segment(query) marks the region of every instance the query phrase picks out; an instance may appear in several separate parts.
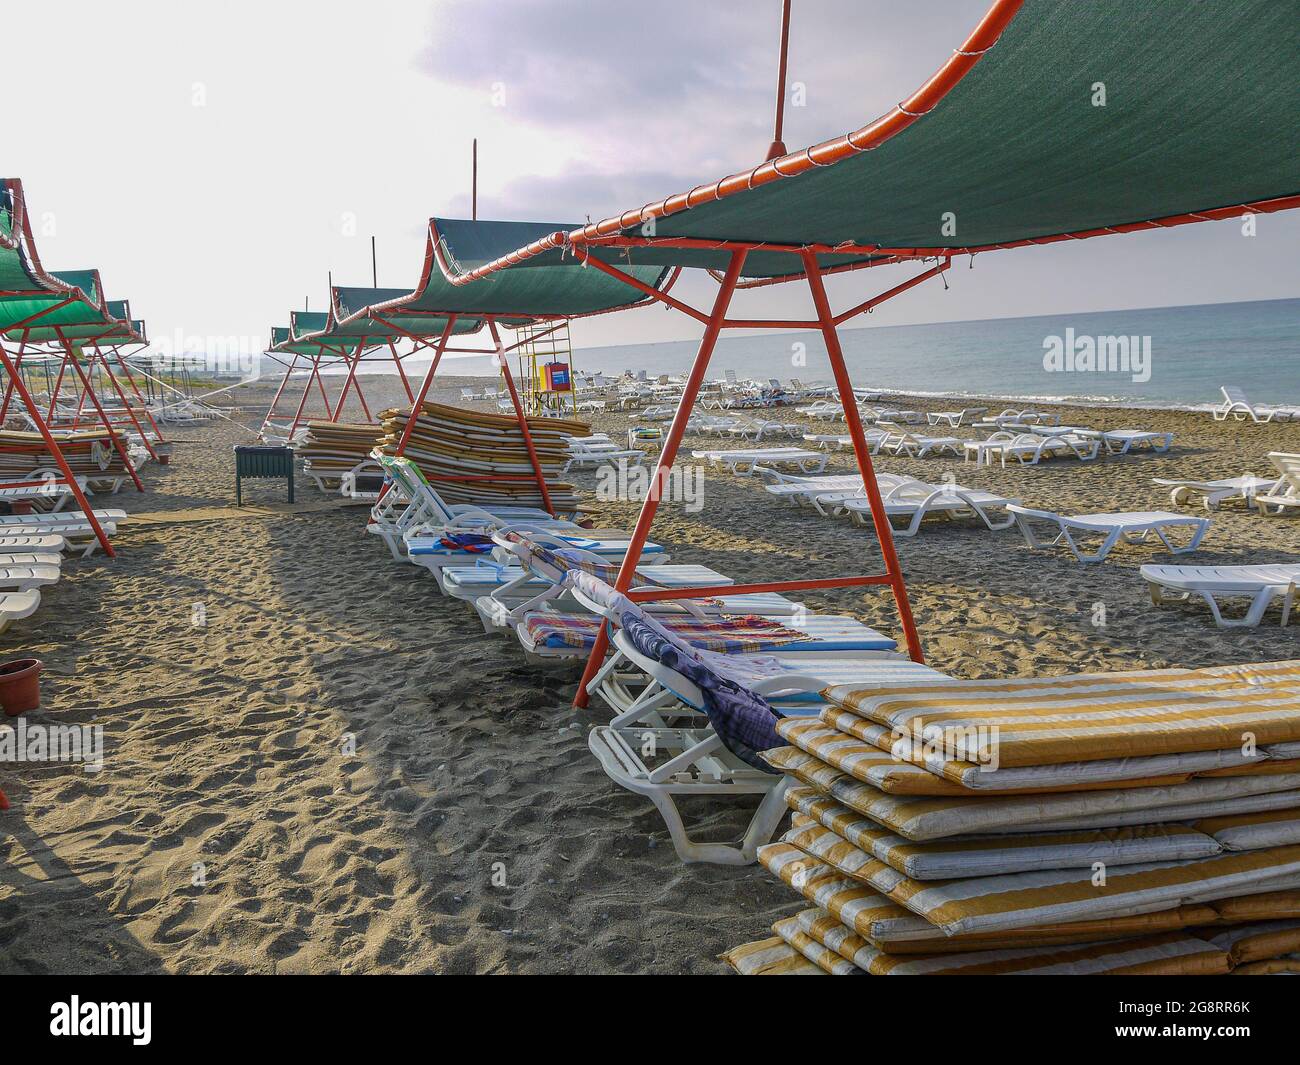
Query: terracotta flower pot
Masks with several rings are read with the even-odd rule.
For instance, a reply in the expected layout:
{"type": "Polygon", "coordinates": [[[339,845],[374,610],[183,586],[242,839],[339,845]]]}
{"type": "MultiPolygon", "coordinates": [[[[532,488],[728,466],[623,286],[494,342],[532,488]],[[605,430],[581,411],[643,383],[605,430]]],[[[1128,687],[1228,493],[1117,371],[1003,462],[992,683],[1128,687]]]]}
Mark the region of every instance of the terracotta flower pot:
{"type": "Polygon", "coordinates": [[[40,704],[39,674],[43,665],[40,660],[30,658],[11,661],[0,665],[0,704],[6,715],[13,717],[38,708],[40,704]]]}

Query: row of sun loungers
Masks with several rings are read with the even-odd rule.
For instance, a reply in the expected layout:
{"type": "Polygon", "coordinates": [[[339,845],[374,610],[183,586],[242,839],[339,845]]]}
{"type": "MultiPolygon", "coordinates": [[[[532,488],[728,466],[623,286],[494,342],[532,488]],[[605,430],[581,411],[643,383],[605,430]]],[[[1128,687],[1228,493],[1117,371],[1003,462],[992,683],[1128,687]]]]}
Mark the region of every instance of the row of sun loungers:
{"type": "Polygon", "coordinates": [[[879,684],[873,679],[827,687],[817,715],[773,718],[760,757],[782,780],[772,791],[792,814],[791,828],[778,842],[757,849],[761,865],[791,889],[803,908],[773,925],[774,935],[726,954],[737,971],[754,974],[1069,973],[1223,973],[1300,953],[1300,710],[1294,698],[1300,661],[1246,666],[1079,675],[1006,681],[956,681],[938,674],[879,684]]]}

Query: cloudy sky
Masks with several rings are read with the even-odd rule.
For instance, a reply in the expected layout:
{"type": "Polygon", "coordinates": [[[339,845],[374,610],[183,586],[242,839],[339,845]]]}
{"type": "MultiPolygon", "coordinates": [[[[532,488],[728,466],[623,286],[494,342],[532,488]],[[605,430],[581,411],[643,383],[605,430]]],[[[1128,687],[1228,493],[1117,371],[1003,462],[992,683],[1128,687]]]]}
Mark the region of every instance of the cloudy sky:
{"type": "MultiPolygon", "coordinates": [[[[194,350],[233,338],[257,347],[294,306],[323,307],[328,273],[341,285],[370,283],[370,235],[377,237],[379,284],[403,288],[417,281],[428,215],[468,216],[471,137],[480,140],[479,217],[577,222],[640,205],[760,161],[770,139],[780,0],[371,0],[256,0],[200,5],[161,0],[62,0],[56,5],[11,5],[6,14],[5,96],[8,100],[5,172],[23,178],[47,268],[100,267],[110,297],[129,297],[157,341],[194,350]]],[[[1294,214],[1261,218],[1257,240],[1242,240],[1235,221],[982,256],[950,272],[951,290],[925,285],[872,316],[876,325],[1295,296],[1299,221],[1294,214]]],[[[906,96],[933,72],[985,12],[988,0],[795,0],[789,73],[805,104],[787,108],[786,143],[797,148],[863,125],[906,96]]],[[[576,323],[579,346],[695,338],[696,324],[656,308],[576,323]]],[[[736,311],[788,316],[804,311],[804,292],[789,286],[750,293],[736,311]]],[[[856,299],[895,282],[867,273],[834,280],[831,295],[856,299]]],[[[694,279],[676,290],[705,301],[713,285],[694,279]]]]}

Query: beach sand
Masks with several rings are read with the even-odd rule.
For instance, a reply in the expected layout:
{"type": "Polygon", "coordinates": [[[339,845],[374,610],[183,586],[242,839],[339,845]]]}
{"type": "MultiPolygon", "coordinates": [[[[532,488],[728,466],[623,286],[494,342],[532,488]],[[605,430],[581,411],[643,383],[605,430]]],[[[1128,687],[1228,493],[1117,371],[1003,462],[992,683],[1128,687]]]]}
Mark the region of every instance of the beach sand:
{"type": "MultiPolygon", "coordinates": [[[[249,485],[246,512],[234,511],[231,445],[251,440],[248,430],[224,421],[177,429],[174,465],[147,469],[147,495],[125,490],[110,502],[145,517],[118,531],[119,558],[70,559],[36,615],[0,635],[4,656],[42,658],[44,705],[31,722],[103,725],[106,762],[97,775],[72,766],[0,764],[0,782],[14,805],[0,817],[0,972],[439,972],[719,973],[718,952],[764,934],[771,921],[796,909],[789,892],[760,869],[681,865],[650,802],[612,786],[587,750],[585,733],[603,714],[572,709],[573,673],[531,668],[513,642],[485,635],[467,605],[442,597],[425,570],[395,562],[365,528],[366,508],[333,503],[300,475],[294,508],[274,481],[249,485]]],[[[1300,626],[1219,631],[1203,608],[1152,608],[1136,568],[1170,557],[1151,548],[1119,547],[1104,564],[1083,567],[1063,553],[1029,551],[1017,532],[943,526],[897,542],[929,664],[964,678],[1295,658],[1300,626]]],[[[879,469],[1018,495],[1029,505],[1065,511],[1168,509],[1168,497],[1150,479],[1266,473],[1269,450],[1300,451],[1300,426],[1215,423],[1207,414],[1067,409],[1066,422],[1174,430],[1172,453],[980,471],[945,458],[879,460],[879,469]]],[[[665,502],[652,534],[681,561],[708,564],[740,580],[811,577],[875,571],[880,563],[872,532],[770,499],[754,480],[708,471],[702,513],[665,502]]],[[[1300,520],[1222,509],[1193,562],[1293,561],[1300,553],[1300,520]]],[[[801,596],[810,606],[856,616],[896,635],[896,616],[880,594],[844,591],[801,596]]],[[[735,838],[750,808],[701,802],[688,807],[718,839],[735,838]]],[[[258,425],[270,391],[237,390],[241,426],[258,425]]],[[[604,526],[632,525],[634,503],[592,505],[604,526]]],[[[365,379],[372,408],[399,399],[394,380],[365,379]]],[[[443,378],[432,399],[457,401],[461,379],[443,378]]],[[[595,427],[622,435],[626,416],[598,416],[595,427]]],[[[590,497],[597,474],[575,475],[590,497]]],[[[847,471],[851,458],[841,452],[830,465],[847,471]]]]}

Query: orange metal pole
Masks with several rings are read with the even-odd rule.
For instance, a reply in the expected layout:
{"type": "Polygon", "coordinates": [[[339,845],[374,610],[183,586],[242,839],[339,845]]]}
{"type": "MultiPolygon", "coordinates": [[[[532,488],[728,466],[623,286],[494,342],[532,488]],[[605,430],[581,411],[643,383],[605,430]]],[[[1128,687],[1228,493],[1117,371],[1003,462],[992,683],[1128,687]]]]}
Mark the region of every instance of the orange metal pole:
{"type": "Polygon", "coordinates": [[[31,396],[22,380],[16,376],[15,368],[4,348],[0,344],[0,362],[13,379],[20,398],[33,419],[47,447],[52,455],[82,512],[93,530],[100,545],[108,557],[115,557],[115,553],[66,459],[57,441],[33,402],[31,396]]]}
{"type": "Polygon", "coordinates": [[[295,352],[292,360],[273,398],[272,403],[268,409],[258,433],[259,438],[265,431],[266,427],[274,413],[280,397],[283,392],[300,357],[299,353],[295,352]]]}
{"type": "Polygon", "coordinates": [[[133,393],[141,403],[144,413],[159,441],[165,443],[165,438],[158,426],[130,370],[129,365],[118,348],[113,349],[114,356],[131,388],[133,393]]]}
{"type": "MultiPolygon", "coordinates": [[[[363,337],[355,353],[355,357],[349,360],[349,371],[336,406],[330,419],[333,423],[338,421],[344,406],[347,394],[355,379],[356,369],[360,359],[361,350],[365,346],[363,337]]],[[[361,402],[368,421],[369,412],[362,397],[361,402]]],[[[358,385],[358,394],[360,398],[360,389],[358,385]]],[[[347,355],[343,356],[347,361],[347,355]]]]}
{"type": "MultiPolygon", "coordinates": [[[[13,379],[10,378],[5,391],[3,402],[0,406],[0,424],[2,424],[7,415],[14,387],[13,379]]],[[[15,357],[15,367],[19,372],[21,369],[26,341],[24,340],[20,344],[15,357]]]]}
{"type": "Polygon", "coordinates": [[[831,311],[815,255],[810,251],[802,255],[806,275],[844,413],[845,419],[871,510],[873,522],[905,635],[910,657],[917,662],[924,662],[920,641],[911,610],[906,587],[892,537],[892,529],[884,508],[851,382],[845,363],[836,328],[835,318],[831,311]]]}
{"type": "Polygon", "coordinates": [[[395,451],[396,456],[403,455],[407,444],[413,432],[418,411],[423,404],[434,379],[444,349],[451,335],[458,315],[452,313],[448,318],[442,334],[436,347],[434,357],[426,373],[417,396],[412,405],[412,410],[395,451]]]}
{"type": "Polygon", "coordinates": [[[783,138],[783,124],[787,70],[788,47],[791,9],[791,0],[783,0],[776,109],[774,129],[774,138],[765,157],[769,161],[785,155],[787,151],[783,138]]]}
{"type": "MultiPolygon", "coordinates": [[[[747,253],[743,250],[733,252],[726,272],[720,286],[678,408],[660,451],[653,480],[642,506],[615,583],[616,590],[626,592],[630,586],[659,503],[661,493],[674,461],[721,330],[730,301],[739,279],[747,253]]],[[[574,700],[574,706],[585,707],[588,702],[587,685],[601,667],[608,643],[605,627],[600,626],[574,700]]]]}
{"type": "Polygon", "coordinates": [[[294,417],[289,433],[289,438],[291,439],[297,428],[303,411],[310,395],[310,388],[316,373],[315,365],[318,357],[313,362],[313,367],[307,379],[304,384],[304,390],[297,408],[294,417]]]}
{"type": "Polygon", "coordinates": [[[400,377],[408,398],[408,402],[414,403],[414,395],[411,388],[400,357],[398,356],[395,344],[390,337],[387,342],[392,359],[400,377]]]}
{"type": "MultiPolygon", "coordinates": [[[[145,489],[131,461],[127,450],[103,409],[90,381],[81,366],[72,347],[67,340],[63,341],[68,353],[68,360],[81,380],[85,390],[83,398],[89,397],[96,412],[109,434],[115,448],[119,454],[138,491],[143,493],[145,489]]],[[[62,338],[61,331],[55,330],[58,334],[62,338]]]]}
{"type": "Polygon", "coordinates": [[[494,317],[488,316],[487,321],[500,360],[501,370],[515,409],[516,415],[543,502],[544,509],[554,517],[556,514],[525,415],[504,352],[497,329],[494,317]]]}
{"type": "Polygon", "coordinates": [[[158,457],[147,434],[141,426],[127,397],[117,381],[102,353],[96,344],[93,349],[100,361],[107,377],[126,410],[130,420],[141,437],[147,450],[152,458],[157,461],[158,457]]]}

